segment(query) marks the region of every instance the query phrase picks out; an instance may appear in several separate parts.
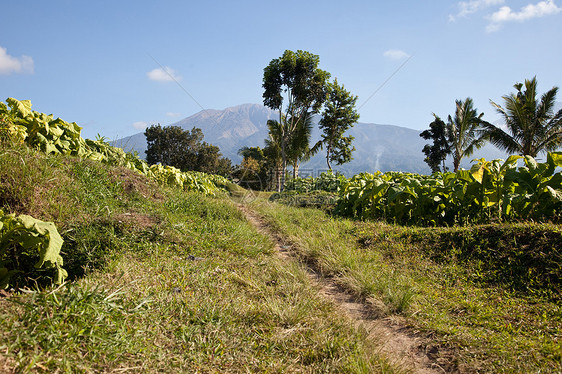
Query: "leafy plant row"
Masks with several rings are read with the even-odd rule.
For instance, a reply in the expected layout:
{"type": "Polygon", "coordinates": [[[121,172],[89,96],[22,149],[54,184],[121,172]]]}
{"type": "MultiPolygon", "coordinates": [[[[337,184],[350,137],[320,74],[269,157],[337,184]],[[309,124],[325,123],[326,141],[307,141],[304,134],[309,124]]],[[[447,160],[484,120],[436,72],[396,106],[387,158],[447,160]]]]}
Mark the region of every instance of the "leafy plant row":
{"type": "Polygon", "coordinates": [[[343,184],[339,191],[339,199],[334,213],[364,219],[382,219],[402,224],[431,225],[445,225],[490,222],[495,220],[508,221],[514,220],[559,221],[562,207],[562,174],[555,169],[562,166],[562,152],[548,153],[546,162],[540,163],[530,156],[510,156],[505,162],[501,160],[487,161],[483,159],[477,160],[470,170],[461,170],[455,173],[436,173],[430,176],[396,172],[368,174],[364,173],[355,176],[343,184]],[[524,162],[524,166],[517,167],[517,163],[521,158],[524,162]]]}
{"type": "MultiPolygon", "coordinates": [[[[158,165],[149,165],[135,154],[127,153],[123,149],[111,146],[101,137],[95,140],[83,139],[80,134],[82,128],[75,123],[69,123],[58,118],[31,110],[31,102],[27,100],[21,101],[8,97],[7,104],[0,102],[0,141],[27,145],[46,153],[69,155],[101,162],[109,165],[125,167],[136,171],[164,185],[179,187],[185,190],[193,190],[212,196],[230,183],[224,177],[197,172],[183,172],[174,167],[158,165]]],[[[4,215],[0,210],[0,289],[16,285],[44,285],[52,283],[60,284],[69,275],[63,268],[63,259],[60,254],[63,241],[53,222],[44,222],[27,215],[4,215]]]]}
{"type": "Polygon", "coordinates": [[[68,275],[63,268],[63,259],[60,254],[63,240],[52,222],[44,222],[27,215],[17,216],[13,214],[5,215],[0,209],[0,289],[8,288],[11,279],[15,277],[34,277],[36,281],[43,277],[52,280],[59,285],[68,275]]]}
{"type": "Polygon", "coordinates": [[[183,172],[175,167],[158,165],[150,165],[135,154],[129,153],[120,148],[114,147],[108,144],[103,137],[93,140],[81,138],[81,127],[74,122],[69,123],[59,118],[32,110],[30,100],[19,101],[13,98],[8,98],[5,103],[0,102],[0,137],[7,138],[18,143],[23,143],[47,153],[64,154],[99,161],[114,166],[122,166],[136,171],[163,184],[175,186],[188,190],[193,190],[212,195],[220,190],[219,186],[228,185],[228,180],[223,177],[197,172],[183,172]]]}
{"type": "Polygon", "coordinates": [[[330,171],[320,173],[320,176],[316,178],[311,177],[303,178],[295,178],[287,180],[284,186],[284,191],[295,191],[298,193],[306,193],[314,191],[337,192],[343,183],[347,182],[347,179],[342,174],[334,174],[330,171]]]}

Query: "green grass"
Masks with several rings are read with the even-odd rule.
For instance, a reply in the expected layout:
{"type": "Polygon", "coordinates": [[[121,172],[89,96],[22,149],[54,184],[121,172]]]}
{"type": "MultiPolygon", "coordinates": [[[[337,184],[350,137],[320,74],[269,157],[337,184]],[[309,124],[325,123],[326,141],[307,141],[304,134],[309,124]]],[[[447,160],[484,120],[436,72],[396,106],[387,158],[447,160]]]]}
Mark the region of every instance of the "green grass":
{"type": "Polygon", "coordinates": [[[320,210],[289,207],[261,200],[253,204],[254,209],[263,214],[273,227],[294,243],[302,261],[310,264],[362,299],[372,303],[379,313],[401,320],[414,329],[424,332],[431,339],[430,346],[447,347],[454,352],[454,363],[460,371],[499,372],[562,372],[562,308],[560,304],[560,254],[561,235],[559,226],[522,224],[475,226],[433,229],[398,226],[374,222],[360,222],[331,217],[320,210]]]}
{"type": "Polygon", "coordinates": [[[323,372],[362,373],[395,371],[384,359],[375,354],[364,332],[359,331],[330,304],[318,295],[301,266],[279,260],[272,252],[273,243],[249,224],[231,200],[161,188],[132,172],[59,156],[48,156],[23,148],[0,148],[0,207],[7,212],[30,214],[39,219],[54,221],[65,241],[62,254],[70,274],[69,281],[60,287],[36,290],[31,283],[27,291],[11,291],[11,297],[0,298],[0,372],[109,372],[113,371],[153,373],[197,372],[202,373],[290,372],[319,373],[323,372]]]}

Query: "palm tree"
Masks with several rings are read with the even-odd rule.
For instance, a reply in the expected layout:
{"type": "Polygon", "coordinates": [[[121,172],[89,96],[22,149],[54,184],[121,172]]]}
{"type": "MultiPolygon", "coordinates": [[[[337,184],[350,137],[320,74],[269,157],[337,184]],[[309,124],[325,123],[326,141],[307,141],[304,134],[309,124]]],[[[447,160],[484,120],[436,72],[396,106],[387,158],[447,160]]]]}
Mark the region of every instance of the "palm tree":
{"type": "Polygon", "coordinates": [[[287,158],[293,167],[293,178],[298,177],[299,162],[309,160],[312,154],[310,147],[310,141],[313,124],[312,123],[312,113],[307,113],[304,117],[299,120],[297,124],[296,129],[288,145],[287,154],[287,158]]]}
{"type": "Polygon", "coordinates": [[[454,117],[448,116],[447,131],[447,135],[452,152],[454,172],[458,170],[462,158],[471,156],[475,149],[480,149],[487,139],[481,137],[477,137],[480,126],[486,123],[482,118],[484,113],[478,114],[476,108],[473,108],[473,102],[471,98],[467,98],[464,102],[456,99],[456,109],[454,117]]]}
{"type": "Polygon", "coordinates": [[[525,80],[523,92],[523,84],[518,83],[513,86],[518,91],[502,97],[505,102],[505,108],[490,100],[491,103],[503,117],[507,131],[488,123],[483,126],[482,135],[497,147],[509,153],[536,157],[538,153],[557,149],[562,143],[562,110],[554,113],[555,100],[558,87],[554,87],[543,95],[538,103],[536,97],[536,88],[537,84],[536,77],[531,80],[525,80]]]}

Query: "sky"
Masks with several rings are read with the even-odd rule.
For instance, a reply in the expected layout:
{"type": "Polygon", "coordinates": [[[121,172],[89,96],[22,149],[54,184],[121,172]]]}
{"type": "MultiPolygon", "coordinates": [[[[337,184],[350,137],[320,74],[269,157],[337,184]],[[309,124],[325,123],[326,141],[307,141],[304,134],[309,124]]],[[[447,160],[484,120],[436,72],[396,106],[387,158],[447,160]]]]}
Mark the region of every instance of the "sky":
{"type": "MultiPolygon", "coordinates": [[[[444,118],[455,111],[455,101],[471,97],[479,112],[484,112],[484,119],[495,122],[499,117],[488,101],[503,103],[503,96],[515,91],[512,85],[537,76],[539,94],[562,84],[562,0],[375,1],[296,0],[272,1],[126,1],[0,0],[0,101],[10,97],[31,101],[34,109],[81,125],[83,138],[94,138],[99,134],[113,140],[141,132],[150,124],[168,125],[205,109],[221,109],[246,103],[263,103],[263,69],[286,50],[304,50],[320,56],[320,68],[327,71],[357,97],[360,122],[395,125],[420,130],[428,128],[434,113],[444,118]]],[[[562,101],[561,91],[556,101],[562,101]]]]}

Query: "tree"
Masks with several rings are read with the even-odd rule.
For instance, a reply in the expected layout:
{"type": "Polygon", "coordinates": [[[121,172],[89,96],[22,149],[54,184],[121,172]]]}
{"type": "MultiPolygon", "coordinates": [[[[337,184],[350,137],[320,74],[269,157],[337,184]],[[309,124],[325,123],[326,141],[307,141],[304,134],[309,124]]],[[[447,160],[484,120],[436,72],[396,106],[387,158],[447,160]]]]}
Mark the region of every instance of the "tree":
{"type": "Polygon", "coordinates": [[[562,109],[554,114],[554,106],[558,87],[554,87],[543,95],[537,102],[537,81],[535,76],[532,80],[525,80],[523,92],[523,84],[517,82],[513,87],[518,91],[502,97],[505,102],[505,108],[490,100],[490,102],[503,117],[507,131],[498,126],[486,123],[482,131],[482,135],[498,148],[512,154],[527,155],[536,157],[538,153],[556,150],[562,143],[562,109]]]}
{"type": "Polygon", "coordinates": [[[319,148],[326,147],[326,160],[328,168],[332,170],[331,162],[335,162],[338,165],[351,161],[352,157],[352,152],[356,149],[351,147],[353,136],[343,137],[344,133],[358,121],[359,115],[355,109],[355,105],[357,100],[357,96],[353,96],[349,91],[345,90],[343,85],[339,86],[337,79],[328,85],[328,94],[323,113],[322,118],[319,123],[319,127],[323,132],[321,139],[313,148],[313,153],[319,148]]]}
{"type": "Polygon", "coordinates": [[[442,163],[443,171],[446,170],[444,162],[448,154],[452,154],[454,172],[458,171],[462,158],[467,157],[473,154],[474,150],[482,147],[486,140],[482,137],[478,137],[481,127],[486,123],[482,118],[484,113],[478,114],[477,109],[473,108],[473,102],[471,98],[466,98],[464,102],[460,100],[456,100],[456,108],[454,118],[449,114],[446,125],[437,115],[433,114],[435,119],[430,125],[430,129],[421,133],[420,136],[428,140],[433,138],[433,145],[428,145],[424,146],[423,151],[426,156],[425,160],[431,168],[433,172],[439,171],[439,164],[442,163]]]}
{"type": "Polygon", "coordinates": [[[478,114],[476,108],[473,108],[473,102],[471,98],[467,98],[464,102],[456,100],[456,109],[454,117],[448,116],[447,130],[447,134],[452,153],[454,171],[456,172],[459,168],[462,158],[471,156],[475,149],[481,148],[485,142],[484,138],[478,136],[480,127],[486,122],[482,120],[483,113],[478,114]]]}
{"type": "Polygon", "coordinates": [[[197,152],[196,158],[196,162],[192,170],[195,170],[211,174],[216,174],[224,176],[229,176],[232,171],[232,165],[230,159],[222,157],[219,147],[205,142],[202,142],[197,152]]]}
{"type": "Polygon", "coordinates": [[[298,130],[299,126],[306,117],[318,113],[326,98],[326,87],[330,74],[318,68],[319,56],[300,50],[296,52],[286,50],[282,57],[272,60],[264,70],[263,82],[264,94],[263,92],[264,105],[275,110],[279,110],[279,135],[281,159],[281,179],[279,189],[284,185],[285,174],[288,158],[288,149],[298,130]],[[283,106],[286,98],[286,107],[283,106]]]}
{"type": "MultiPolygon", "coordinates": [[[[264,154],[269,161],[272,178],[271,185],[274,185],[277,192],[281,191],[282,183],[281,185],[282,179],[284,184],[284,178],[281,177],[282,171],[281,141],[282,132],[280,122],[273,120],[268,120],[267,124],[269,132],[265,142],[264,154]]],[[[283,175],[285,172],[283,169],[283,175]]]]}
{"type": "Polygon", "coordinates": [[[145,131],[147,142],[146,159],[149,164],[154,164],[159,163],[176,167],[183,171],[192,170],[227,176],[231,170],[231,162],[228,158],[223,158],[218,147],[207,143],[203,141],[204,136],[201,129],[193,127],[191,131],[186,131],[178,126],[171,126],[163,127],[160,125],[149,126],[145,131]]]}
{"type": "Polygon", "coordinates": [[[440,164],[442,164],[442,171],[446,172],[445,161],[446,157],[451,153],[451,147],[450,147],[447,135],[447,127],[440,117],[434,114],[434,121],[430,123],[430,129],[423,131],[419,136],[427,140],[433,140],[433,145],[426,144],[422,150],[426,157],[424,160],[430,167],[433,173],[441,171],[440,164]]]}
{"type": "Polygon", "coordinates": [[[245,188],[255,190],[260,190],[266,188],[267,177],[269,170],[269,163],[263,149],[259,147],[245,147],[247,146],[241,148],[238,152],[243,158],[239,169],[235,170],[233,175],[238,179],[240,184],[245,188]]]}
{"type": "Polygon", "coordinates": [[[308,114],[298,121],[294,134],[287,148],[287,157],[288,161],[293,167],[293,178],[298,177],[299,162],[309,160],[311,156],[310,141],[312,130],[312,115],[308,114]]]}
{"type": "Polygon", "coordinates": [[[192,169],[196,162],[196,154],[203,138],[203,134],[201,130],[195,127],[190,131],[186,131],[178,126],[171,126],[163,127],[159,124],[148,127],[145,131],[145,136],[147,140],[146,160],[150,164],[160,163],[164,165],[174,166],[180,169],[192,169]]]}

